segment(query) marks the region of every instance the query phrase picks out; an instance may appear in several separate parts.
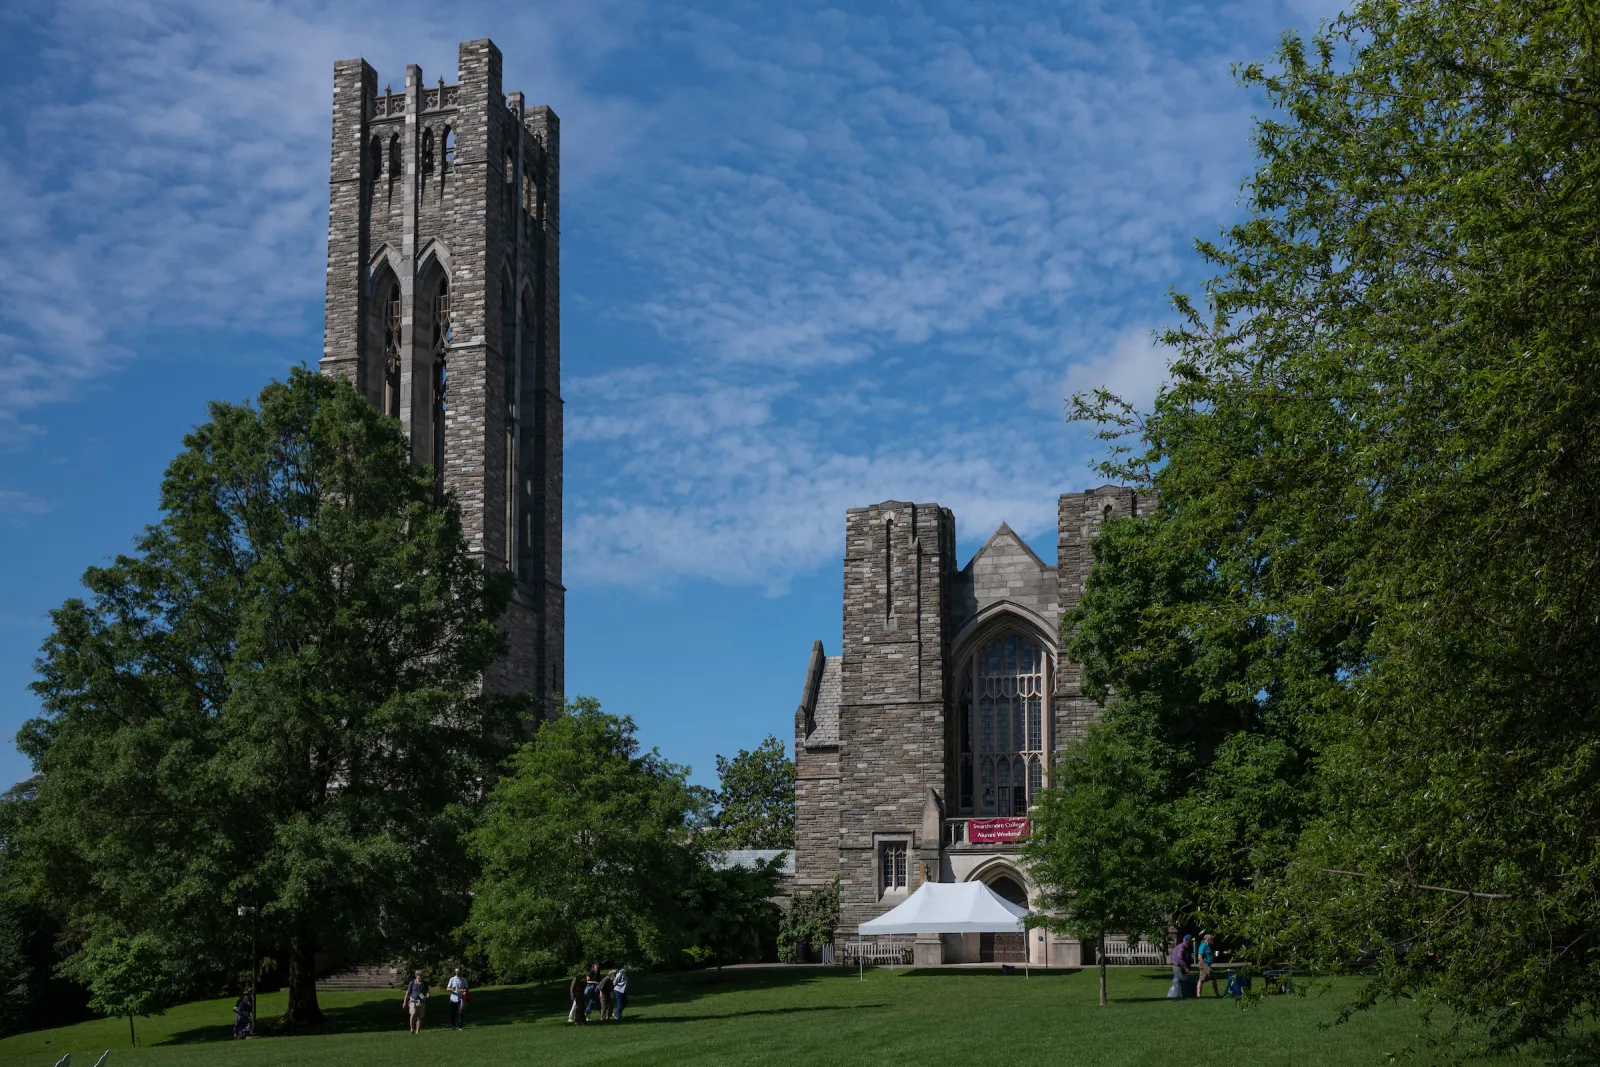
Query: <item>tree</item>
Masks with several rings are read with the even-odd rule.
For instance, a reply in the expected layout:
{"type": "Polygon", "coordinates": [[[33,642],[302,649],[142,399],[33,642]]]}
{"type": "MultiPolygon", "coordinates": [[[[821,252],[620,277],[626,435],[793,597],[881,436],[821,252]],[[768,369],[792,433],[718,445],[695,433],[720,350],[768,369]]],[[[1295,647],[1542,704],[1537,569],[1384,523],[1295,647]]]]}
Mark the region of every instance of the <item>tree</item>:
{"type": "Polygon", "coordinates": [[[18,860],[17,831],[28,810],[38,782],[30,779],[0,795],[0,1035],[69,1024],[87,1017],[87,994],[82,985],[56,973],[60,959],[56,944],[63,931],[58,920],[38,899],[28,879],[28,867],[18,860]]]}
{"type": "Polygon", "coordinates": [[[481,824],[469,835],[472,854],[482,866],[465,931],[501,977],[516,980],[551,974],[592,959],[660,962],[693,943],[695,918],[689,906],[691,887],[703,862],[698,829],[706,815],[684,769],[666,761],[654,750],[641,753],[632,719],[607,715],[593,699],[577,699],[539,729],[535,739],[515,752],[489,797],[481,824]]]}
{"type": "Polygon", "coordinates": [[[764,861],[758,860],[750,866],[736,865],[721,867],[703,863],[695,873],[691,893],[691,908],[698,917],[695,934],[695,955],[714,963],[719,973],[724,962],[738,962],[751,955],[759,955],[765,942],[770,945],[778,930],[780,913],[774,902],[782,876],[782,856],[764,861]]]}
{"type": "Polygon", "coordinates": [[[97,942],[76,957],[72,965],[74,972],[87,983],[90,993],[89,1008],[108,1017],[127,1016],[129,1023],[131,1048],[137,1045],[133,1017],[163,1014],[171,992],[170,970],[159,941],[151,934],[141,934],[131,937],[113,937],[97,942]]]}
{"type": "Polygon", "coordinates": [[[482,784],[519,728],[519,705],[478,696],[479,675],[505,647],[496,622],[509,594],[504,577],[488,578],[470,551],[454,501],[438,496],[431,472],[414,466],[401,430],[343,381],[300,370],[262,390],[258,406],[215,403],[163,477],[160,520],[137,540],[137,553],[85,572],[88,595],[57,608],[34,683],[45,713],[25,726],[18,741],[43,777],[19,843],[76,944],[93,946],[121,936],[154,936],[184,989],[212,989],[244,968],[252,938],[238,908],[258,907],[261,944],[287,963],[290,1028],[321,1022],[314,973],[318,951],[381,958],[439,940],[465,916],[470,872],[460,841],[482,784]]]}
{"type": "Polygon", "coordinates": [[[1202,822],[1226,837],[1244,835],[1255,873],[1222,880],[1217,905],[1250,954],[1334,972],[1380,948],[1357,1007],[1398,995],[1449,1008],[1452,1027],[1497,1049],[1560,1036],[1600,1004],[1600,852],[1600,660],[1600,438],[1596,438],[1600,323],[1600,65],[1593,5],[1553,1],[1363,0],[1308,42],[1289,35],[1273,63],[1242,70],[1271,106],[1255,133],[1258,168],[1245,187],[1245,219],[1199,249],[1216,271],[1199,302],[1176,298],[1182,324],[1171,333],[1173,382],[1143,419],[1102,393],[1076,407],[1112,433],[1131,428],[1141,441],[1105,468],[1159,489],[1163,515],[1150,560],[1175,564],[1196,554],[1213,583],[1178,606],[1129,602],[1118,612],[1133,656],[1108,658],[1102,680],[1124,698],[1156,703],[1163,721],[1178,724],[1222,689],[1167,683],[1203,681],[1210,661],[1189,656],[1195,635],[1253,634],[1231,674],[1242,722],[1196,760],[1268,795],[1299,795],[1301,809],[1278,827],[1214,806],[1202,822]]]}
{"type": "Polygon", "coordinates": [[[778,933],[778,952],[781,962],[798,962],[800,945],[804,944],[814,950],[832,942],[840,919],[840,894],[837,874],[829,887],[794,893],[780,921],[778,933]]]}
{"type": "Polygon", "coordinates": [[[753,751],[742,749],[731,759],[718,754],[716,762],[720,785],[716,798],[715,838],[723,847],[745,849],[793,848],[795,841],[795,770],[793,762],[787,758],[784,743],[771,734],[753,751]]]}
{"type": "MultiPolygon", "coordinates": [[[[1085,737],[1064,747],[1032,816],[1031,832],[1021,851],[1040,893],[1031,925],[1100,944],[1109,933],[1136,936],[1164,933],[1177,909],[1180,888],[1170,850],[1170,826],[1164,803],[1164,787],[1155,763],[1114,719],[1094,725],[1085,737]]],[[[1099,995],[1102,1006],[1107,1003],[1106,964],[1103,950],[1099,955],[1099,995]]]]}

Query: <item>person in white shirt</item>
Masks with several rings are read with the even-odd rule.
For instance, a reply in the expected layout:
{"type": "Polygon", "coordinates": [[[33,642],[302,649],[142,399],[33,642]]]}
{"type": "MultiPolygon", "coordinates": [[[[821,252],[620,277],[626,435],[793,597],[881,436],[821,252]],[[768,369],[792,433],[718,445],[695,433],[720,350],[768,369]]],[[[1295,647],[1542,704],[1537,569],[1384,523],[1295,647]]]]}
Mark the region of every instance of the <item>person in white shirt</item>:
{"type": "Polygon", "coordinates": [[[464,1026],[464,1016],[468,986],[459,967],[454,970],[453,976],[449,980],[448,985],[451,1007],[451,1022],[453,1030],[461,1030],[464,1026]]]}

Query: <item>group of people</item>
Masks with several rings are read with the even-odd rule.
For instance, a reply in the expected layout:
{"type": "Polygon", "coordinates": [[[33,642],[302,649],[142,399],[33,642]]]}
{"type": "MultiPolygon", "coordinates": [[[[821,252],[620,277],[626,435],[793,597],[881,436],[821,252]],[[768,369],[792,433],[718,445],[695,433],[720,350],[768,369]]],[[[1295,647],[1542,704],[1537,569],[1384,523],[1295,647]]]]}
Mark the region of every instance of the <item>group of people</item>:
{"type": "Polygon", "coordinates": [[[1185,934],[1173,948],[1169,957],[1172,967],[1173,981],[1168,993],[1168,999],[1176,999],[1188,995],[1184,987],[1191,968],[1191,961],[1199,970],[1195,980],[1195,996],[1199,996],[1200,988],[1209,980],[1215,997],[1223,996],[1219,990],[1214,970],[1215,954],[1212,935],[1204,932],[1199,942],[1195,942],[1193,935],[1185,934]]]}
{"type": "MultiPolygon", "coordinates": [[[[410,1033],[419,1034],[425,1018],[429,989],[422,970],[417,970],[405,989],[401,1003],[408,1013],[410,1033]]],[[[470,1000],[469,986],[460,968],[456,968],[446,987],[449,995],[451,1029],[463,1030],[465,1013],[470,1000]]]]}
{"type": "Polygon", "coordinates": [[[598,1021],[621,1021],[627,1003],[629,982],[628,967],[623,967],[603,973],[596,961],[586,971],[574,976],[569,986],[571,1005],[567,1022],[577,1025],[587,1024],[590,1013],[598,1013],[598,1021]]]}

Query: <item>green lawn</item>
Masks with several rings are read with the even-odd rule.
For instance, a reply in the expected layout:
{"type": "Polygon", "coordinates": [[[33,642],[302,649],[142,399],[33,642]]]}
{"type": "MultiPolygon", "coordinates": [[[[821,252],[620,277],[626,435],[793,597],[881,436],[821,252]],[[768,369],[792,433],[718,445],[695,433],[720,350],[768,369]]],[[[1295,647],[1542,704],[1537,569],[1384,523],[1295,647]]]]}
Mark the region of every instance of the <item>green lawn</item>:
{"type": "MultiPolygon", "coordinates": [[[[1414,1038],[1418,1028],[1409,1007],[1391,1006],[1330,1030],[1341,996],[1274,997],[1252,1006],[1207,998],[1172,1002],[1163,999],[1169,975],[1154,969],[1119,969],[1111,972],[1112,1005],[1097,1006],[1094,972],[1035,972],[1031,979],[975,970],[868,970],[864,984],[853,971],[774,967],[681,975],[636,974],[629,1021],[578,1028],[565,1025],[565,984],[504,987],[475,992],[472,1019],[461,1034],[448,1030],[442,995],[431,999],[428,1027],[419,1039],[407,1034],[398,993],[326,993],[321,1001],[330,1019],[326,1035],[231,1042],[231,1001],[196,1002],[138,1022],[143,1047],[129,1051],[126,1020],[102,1020],[0,1040],[0,1063],[44,1067],[71,1051],[74,1067],[91,1067],[101,1050],[113,1049],[106,1067],[138,1062],[143,1067],[291,1064],[295,1067],[516,1064],[561,1067],[591,1064],[773,1064],[778,1065],[919,1063],[968,1064],[1223,1065],[1227,1067],[1380,1065],[1414,1038]]],[[[283,995],[262,996],[262,1017],[283,1011],[283,995]]]]}

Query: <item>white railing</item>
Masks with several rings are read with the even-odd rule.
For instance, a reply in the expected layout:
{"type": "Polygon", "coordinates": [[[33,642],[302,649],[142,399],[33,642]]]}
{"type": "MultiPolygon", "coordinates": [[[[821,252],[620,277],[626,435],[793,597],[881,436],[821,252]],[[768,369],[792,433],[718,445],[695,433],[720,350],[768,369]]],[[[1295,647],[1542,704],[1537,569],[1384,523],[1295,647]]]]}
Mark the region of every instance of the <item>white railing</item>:
{"type": "Polygon", "coordinates": [[[845,961],[887,965],[910,964],[912,957],[912,947],[910,943],[897,941],[847,941],[844,945],[845,961]]]}
{"type": "Polygon", "coordinates": [[[1121,965],[1158,965],[1166,962],[1167,956],[1162,947],[1142,938],[1136,944],[1130,945],[1128,937],[1122,936],[1108,936],[1103,939],[1103,953],[1108,964],[1121,965]]]}

